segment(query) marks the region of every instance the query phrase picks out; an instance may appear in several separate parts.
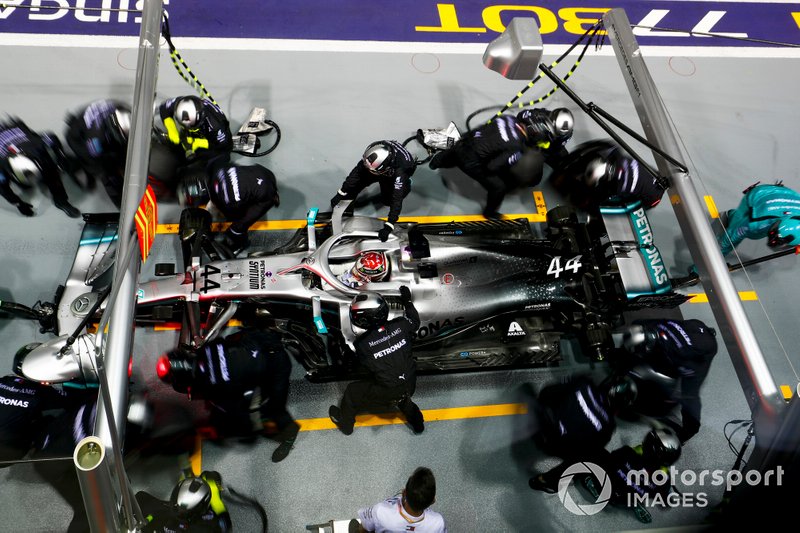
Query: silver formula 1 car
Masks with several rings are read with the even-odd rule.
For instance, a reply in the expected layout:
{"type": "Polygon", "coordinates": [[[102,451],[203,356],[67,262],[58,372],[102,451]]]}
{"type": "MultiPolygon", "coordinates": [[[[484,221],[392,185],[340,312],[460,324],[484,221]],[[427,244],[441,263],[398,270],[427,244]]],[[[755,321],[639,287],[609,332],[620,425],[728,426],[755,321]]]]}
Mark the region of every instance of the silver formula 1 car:
{"type": "MultiPolygon", "coordinates": [[[[180,234],[184,250],[185,270],[176,272],[173,264],[156,265],[156,279],[140,282],[137,297],[137,324],[180,322],[182,344],[196,348],[214,338],[231,319],[282,331],[289,351],[304,366],[311,381],[351,379],[360,373],[351,345],[360,331],[349,322],[349,303],[361,290],[379,291],[391,305],[393,316],[402,312],[398,289],[408,285],[421,320],[413,348],[420,373],[518,368],[559,364],[562,341],[571,341],[587,359],[602,360],[613,346],[611,330],[623,325],[623,312],[648,307],[676,307],[688,298],[673,291],[644,210],[638,204],[604,208],[582,220],[570,207],[557,207],[547,212],[547,223],[535,233],[527,219],[495,221],[399,224],[386,243],[376,237],[383,221],[364,217],[341,217],[347,206],[343,201],[325,221],[310,210],[308,224],[280,248],[227,259],[210,238],[210,215],[201,209],[183,211],[180,234]],[[356,286],[346,282],[346,275],[360,255],[369,251],[384,251],[389,267],[385,279],[356,286]]],[[[66,336],[101,307],[98,302],[114,244],[113,223],[88,221],[84,231],[74,267],[57,309],[56,339],[24,351],[18,362],[22,373],[34,379],[54,381],[91,373],[76,347],[74,357],[53,358],[53,351],[64,346],[66,336]]]]}

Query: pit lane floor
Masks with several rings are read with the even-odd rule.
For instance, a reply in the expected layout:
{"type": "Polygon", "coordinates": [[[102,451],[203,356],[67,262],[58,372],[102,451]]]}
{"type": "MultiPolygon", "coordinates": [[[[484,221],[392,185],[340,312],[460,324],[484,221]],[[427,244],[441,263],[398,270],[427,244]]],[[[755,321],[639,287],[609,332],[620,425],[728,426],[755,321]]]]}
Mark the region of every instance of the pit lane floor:
{"type": "MultiPolygon", "coordinates": [[[[721,497],[721,487],[681,488],[685,492],[708,492],[709,505],[651,510],[654,518],[649,527],[638,523],[631,513],[609,508],[594,516],[575,516],[556,497],[529,490],[528,476],[557,462],[539,455],[530,442],[529,419],[524,414],[430,421],[424,434],[416,436],[404,425],[358,427],[350,438],[323,427],[301,432],[294,451],[282,464],[269,461],[275,444],[261,440],[251,444],[202,445],[202,468],[220,471],[226,483],[263,503],[273,532],[305,531],[306,525],[353,517],[358,510],[398,491],[415,466],[432,467],[438,482],[436,509],[446,517],[451,531],[611,531],[699,524],[721,497]]],[[[271,220],[303,219],[309,205],[325,205],[367,143],[380,138],[404,139],[421,127],[439,127],[454,119],[462,129],[465,116],[475,109],[506,101],[524,84],[503,79],[481,66],[480,54],[382,53],[194,50],[184,54],[237,126],[254,106],[265,107],[284,132],[280,148],[261,161],[275,172],[281,186],[282,206],[268,214],[271,220]]],[[[700,194],[712,196],[721,210],[736,206],[741,190],[756,180],[784,179],[788,186],[800,186],[794,148],[798,121],[795,99],[797,60],[784,58],[698,57],[677,54],[644,56],[690,155],[700,194]]],[[[112,48],[55,49],[8,46],[0,57],[1,70],[17,74],[0,80],[5,112],[22,117],[34,128],[61,131],[64,112],[99,97],[129,98],[136,52],[112,48]],[[69,64],[58,59],[62,52],[75,59],[69,64]]],[[[31,196],[38,216],[26,220],[4,201],[0,206],[0,232],[4,248],[0,296],[26,304],[51,299],[56,286],[66,279],[82,224],[65,216],[39,191],[31,196]]],[[[800,359],[793,347],[800,345],[796,319],[795,259],[788,257],[733,276],[739,291],[755,291],[757,300],[743,302],[777,382],[795,386],[800,359]]],[[[424,411],[515,404],[523,411],[522,383],[538,388],[574,368],[421,377],[415,399],[424,411]]],[[[722,430],[728,420],[749,418],[749,411],[726,351],[721,347],[703,390],[703,429],[687,445],[677,466],[683,469],[730,469],[734,459],[722,430]]],[[[0,518],[4,530],[26,532],[64,531],[70,519],[70,508],[25,464],[1,470],[0,518]]],[[[135,387],[148,390],[157,406],[157,431],[164,432],[200,415],[198,407],[156,381],[154,370],[157,355],[174,345],[178,334],[139,328],[135,340],[135,387]]],[[[480,188],[455,171],[440,176],[424,166],[418,169],[403,215],[479,214],[484,196],[480,188]]],[[[638,122],[609,45],[600,53],[589,53],[570,83],[585,101],[594,101],[638,130],[638,122]]],[[[289,408],[298,420],[325,419],[329,405],[338,402],[346,383],[310,384],[296,365],[292,378],[289,408]]],[[[134,487],[166,499],[178,473],[175,455],[131,455],[127,467],[134,487]]],[[[649,213],[656,240],[674,277],[683,275],[691,262],[667,201],[649,213]]],[[[9,372],[13,355],[20,345],[45,339],[30,322],[1,320],[2,363],[9,372]]],[[[168,234],[158,237],[140,278],[152,278],[155,263],[178,260],[177,238],[168,234]]],[[[547,105],[571,107],[577,116],[574,144],[606,135],[558,92],[547,105]]],[[[102,190],[84,194],[68,182],[69,195],[83,212],[101,212],[113,209],[102,190]]],[[[160,66],[158,98],[190,93],[164,56],[160,66]]],[[[536,213],[530,189],[509,195],[502,208],[507,213],[536,213]]],[[[623,422],[610,446],[639,443],[647,428],[623,422]]],[[[233,521],[238,531],[257,531],[258,519],[254,512],[233,505],[233,521]]],[[[715,324],[708,303],[683,304],[682,315],[715,324]]],[[[253,244],[270,245],[289,235],[285,232],[257,232],[253,244]]],[[[763,243],[746,242],[740,248],[742,256],[755,257],[767,251],[763,243]]],[[[178,206],[160,205],[160,222],[178,222],[178,206]]],[[[540,188],[549,208],[561,202],[545,181],[540,188]]]]}

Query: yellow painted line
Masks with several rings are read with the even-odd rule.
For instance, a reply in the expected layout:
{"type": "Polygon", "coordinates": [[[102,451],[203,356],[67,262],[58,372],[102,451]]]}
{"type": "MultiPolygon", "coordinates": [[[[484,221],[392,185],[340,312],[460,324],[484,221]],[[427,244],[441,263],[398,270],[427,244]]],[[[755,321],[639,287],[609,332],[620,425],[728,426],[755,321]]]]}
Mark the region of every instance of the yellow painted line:
{"type": "MultiPolygon", "coordinates": [[[[425,410],[422,411],[425,422],[503,416],[527,414],[527,406],[523,404],[498,404],[491,405],[425,410]]],[[[401,425],[406,423],[405,419],[400,417],[395,413],[357,415],[355,427],[363,427],[387,425],[401,425]]],[[[312,431],[337,429],[329,417],[297,420],[301,431],[312,431]]]]}
{"type": "MultiPolygon", "coordinates": [[[[164,325],[154,325],[154,331],[174,331],[182,329],[179,325],[168,324],[164,325]]],[[[241,321],[237,319],[232,319],[225,325],[228,327],[240,327],[243,325],[241,321]]]]}
{"type": "Polygon", "coordinates": [[[708,195],[704,195],[704,199],[711,218],[719,218],[719,213],[715,203],[712,196],[708,195]]]}
{"type": "MultiPolygon", "coordinates": [[[[686,303],[708,303],[708,296],[704,293],[690,293],[687,295],[692,298],[686,303]]],[[[740,291],[739,294],[741,301],[757,301],[758,299],[757,293],[754,291],[740,291]]]]}
{"type": "Polygon", "coordinates": [[[197,435],[195,441],[195,448],[192,454],[189,459],[192,471],[195,476],[199,476],[202,472],[202,437],[199,435],[197,435]]]}
{"type": "MultiPolygon", "coordinates": [[[[528,410],[525,404],[516,403],[512,404],[501,404],[422,410],[423,416],[426,423],[435,421],[456,420],[504,416],[521,415],[527,414],[528,410]]],[[[358,415],[356,419],[355,427],[364,427],[388,425],[402,425],[406,423],[405,419],[399,417],[397,413],[358,415]]],[[[338,429],[329,417],[297,420],[301,431],[313,431],[338,429]]],[[[195,475],[199,475],[202,471],[202,437],[197,435],[195,451],[190,458],[190,464],[195,475]]]]}
{"type": "Polygon", "coordinates": [[[793,391],[791,387],[787,385],[781,385],[780,388],[782,393],[785,400],[790,400],[793,396],[793,391]]]}
{"type": "MultiPolygon", "coordinates": [[[[440,223],[485,221],[487,219],[482,215],[452,215],[430,216],[419,216],[399,217],[398,222],[440,223]]],[[[259,221],[252,225],[249,231],[268,231],[304,228],[308,224],[304,218],[296,220],[281,220],[259,221]]],[[[534,191],[534,197],[538,213],[506,214],[501,219],[510,220],[526,217],[529,221],[538,223],[545,222],[547,209],[540,191],[534,191]]],[[[180,225],[176,223],[169,224],[158,224],[157,229],[157,234],[177,234],[180,225]]],[[[214,222],[212,226],[212,231],[219,232],[226,230],[231,224],[227,222],[214,222]]]]}

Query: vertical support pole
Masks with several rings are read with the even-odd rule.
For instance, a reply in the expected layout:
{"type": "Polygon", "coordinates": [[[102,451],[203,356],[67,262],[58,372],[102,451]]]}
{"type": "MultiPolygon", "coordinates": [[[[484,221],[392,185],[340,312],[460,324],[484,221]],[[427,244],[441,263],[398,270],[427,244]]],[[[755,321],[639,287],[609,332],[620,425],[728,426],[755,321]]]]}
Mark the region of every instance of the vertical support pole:
{"type": "MultiPolygon", "coordinates": [[[[689,175],[654,152],[654,156],[660,173],[670,179],[669,198],[688,247],[700,273],[722,337],[753,415],[757,446],[763,452],[773,440],[785,405],[768,367],[730,276],[702,202],[689,175]]],[[[624,10],[615,8],[602,16],[647,139],[675,159],[681,152],[656,86],[650,75],[624,10]]]]}
{"type": "Polygon", "coordinates": [[[86,505],[90,528],[93,533],[100,532],[117,532],[122,530],[120,509],[117,500],[108,496],[115,493],[105,446],[101,440],[94,436],[89,436],[80,441],[75,448],[73,458],[83,499],[86,505]]]}
{"type": "MultiPolygon", "coordinates": [[[[91,443],[79,443],[75,453],[78,476],[87,478],[87,489],[82,491],[87,512],[94,531],[109,531],[134,530],[142,518],[140,510],[133,496],[122,459],[122,448],[128,404],[128,363],[133,342],[134,323],[140,256],[135,251],[137,240],[134,230],[134,217],[146,187],[150,149],[153,106],[157,78],[163,7],[162,0],[143,0],[143,6],[136,77],[134,89],[123,191],[118,229],[119,238],[111,296],[106,314],[109,328],[101,363],[97,365],[101,386],[95,430],[96,440],[91,443]],[[88,464],[97,463],[91,470],[92,476],[84,475],[77,460],[79,456],[88,464]],[[117,477],[114,483],[107,466],[110,460],[117,477]],[[120,506],[124,512],[123,527],[117,525],[123,517],[119,512],[120,506]],[[117,509],[115,520],[109,516],[113,509],[117,509]],[[102,481],[102,490],[92,490],[102,481]],[[102,457],[96,457],[99,445],[102,457]],[[101,463],[106,465],[104,469],[98,470],[101,463]]],[[[104,315],[101,325],[107,321],[104,315]]]]}

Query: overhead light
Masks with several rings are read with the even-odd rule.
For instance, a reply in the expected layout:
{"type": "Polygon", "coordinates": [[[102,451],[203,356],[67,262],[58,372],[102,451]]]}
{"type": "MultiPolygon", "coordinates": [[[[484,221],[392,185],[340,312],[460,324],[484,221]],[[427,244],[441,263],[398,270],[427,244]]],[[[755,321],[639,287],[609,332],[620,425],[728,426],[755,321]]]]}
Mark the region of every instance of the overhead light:
{"type": "Polygon", "coordinates": [[[543,45],[540,32],[535,18],[529,17],[518,17],[511,20],[503,33],[488,45],[483,56],[483,62],[486,67],[499,73],[507,79],[530,80],[538,75],[538,69],[543,53],[543,45]]]}

